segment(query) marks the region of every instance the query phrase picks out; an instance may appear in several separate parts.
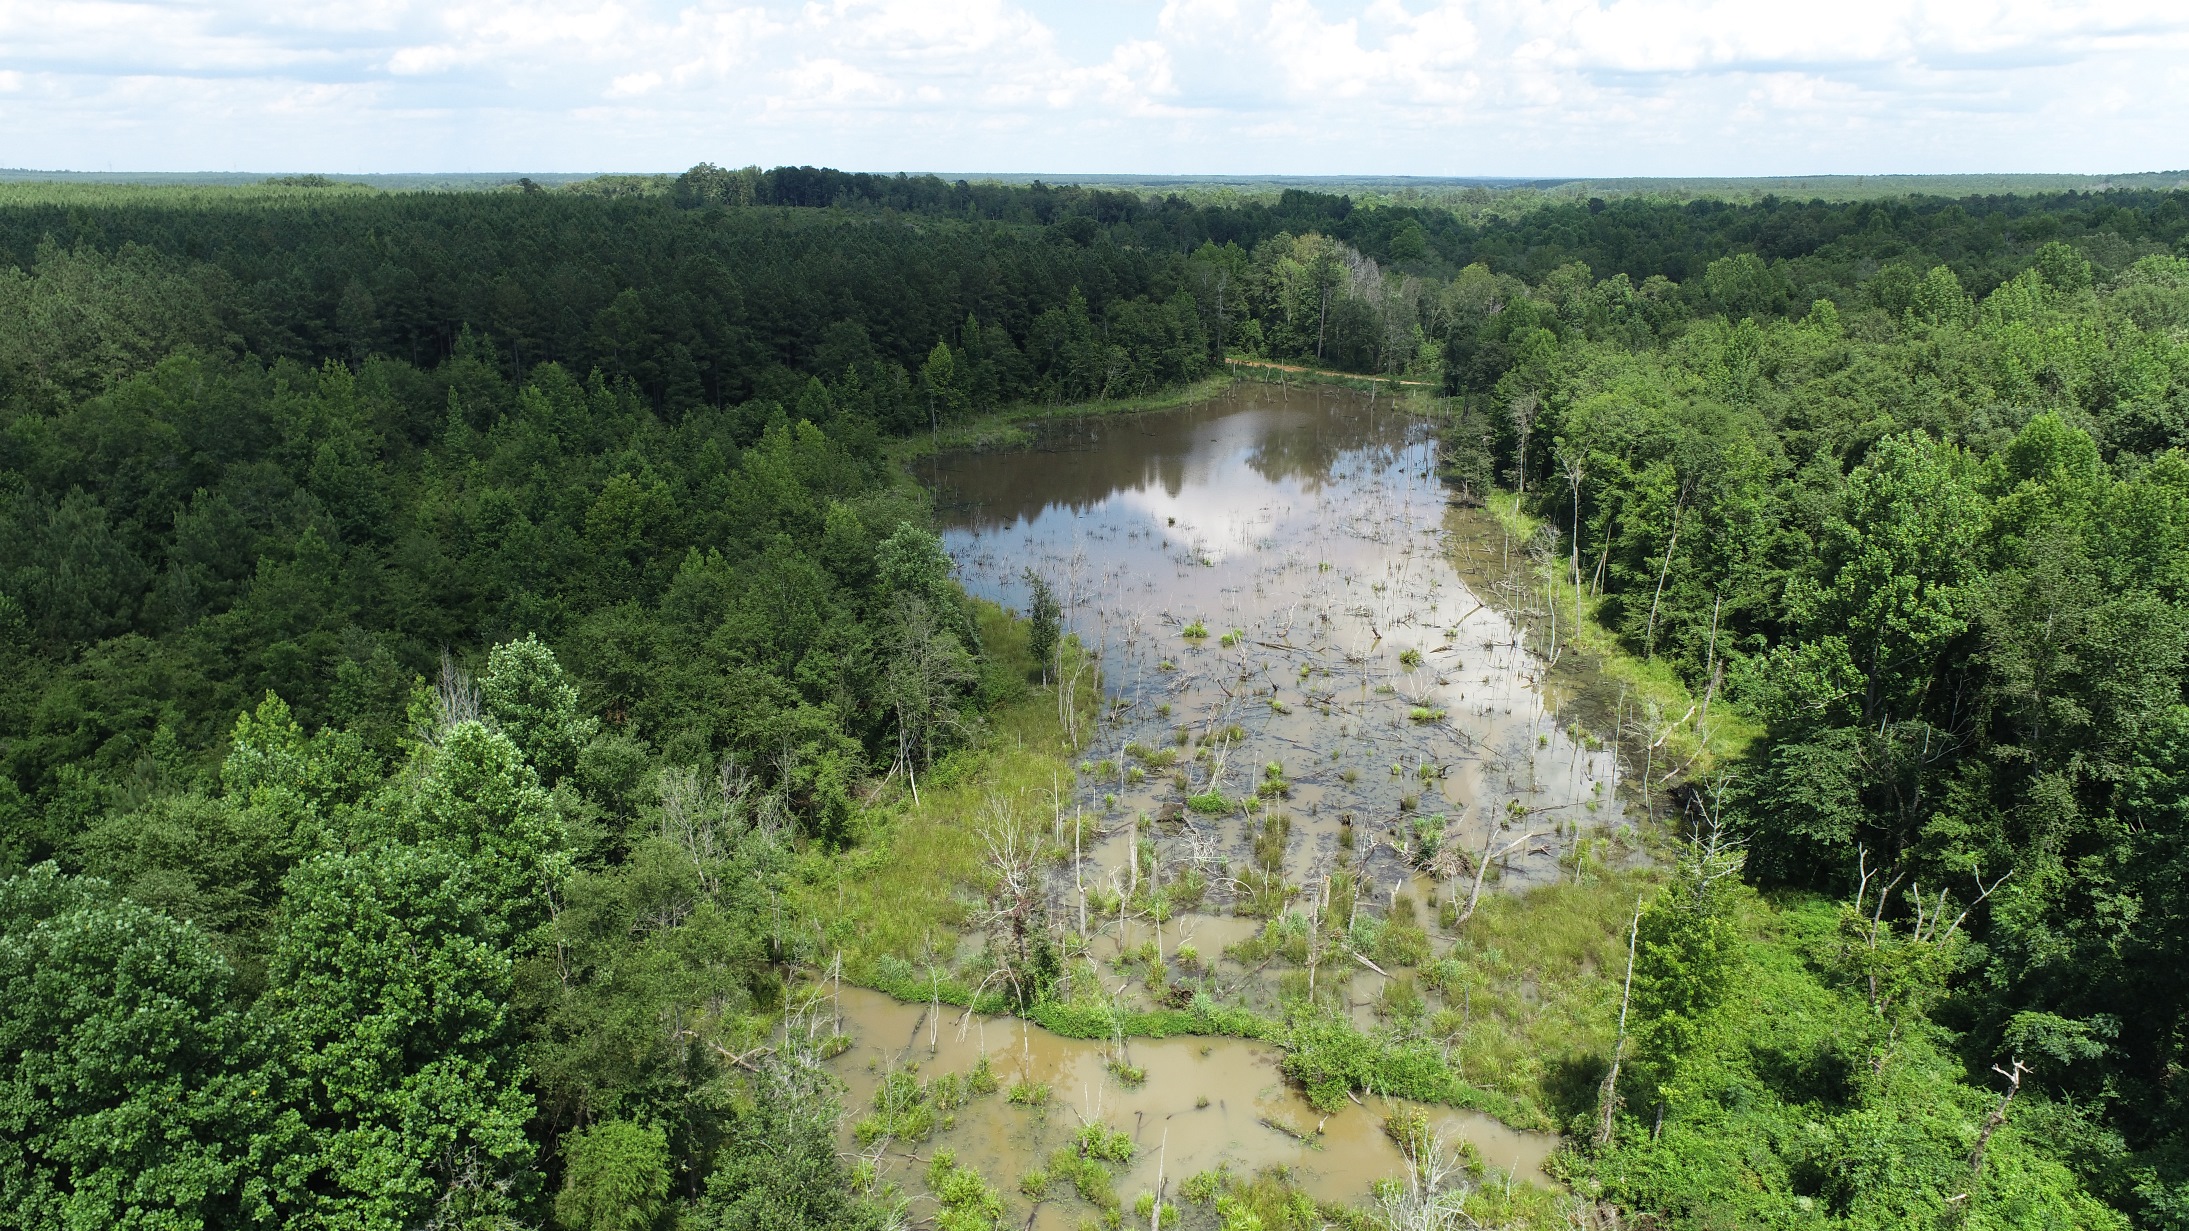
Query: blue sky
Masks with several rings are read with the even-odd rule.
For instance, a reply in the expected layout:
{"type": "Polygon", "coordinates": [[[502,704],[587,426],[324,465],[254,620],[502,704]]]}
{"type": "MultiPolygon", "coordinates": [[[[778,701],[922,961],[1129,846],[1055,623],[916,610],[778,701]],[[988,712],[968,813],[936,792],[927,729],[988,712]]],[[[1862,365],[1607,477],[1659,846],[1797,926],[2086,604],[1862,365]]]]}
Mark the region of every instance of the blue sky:
{"type": "Polygon", "coordinates": [[[2189,168],[2189,0],[1834,0],[1077,0],[819,0],[790,4],[748,0],[0,0],[0,165],[81,170],[563,171],[677,169],[697,161],[953,171],[1487,175],[1728,175],[1989,171],[2129,171],[2189,168]]]}

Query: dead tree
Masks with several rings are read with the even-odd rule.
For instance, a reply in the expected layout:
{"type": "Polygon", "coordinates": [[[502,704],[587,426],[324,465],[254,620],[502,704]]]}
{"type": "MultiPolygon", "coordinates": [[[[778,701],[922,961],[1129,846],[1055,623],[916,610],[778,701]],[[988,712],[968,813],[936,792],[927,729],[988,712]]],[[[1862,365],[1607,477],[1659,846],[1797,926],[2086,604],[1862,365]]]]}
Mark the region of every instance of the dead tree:
{"type": "Polygon", "coordinates": [[[1495,860],[1504,858],[1531,841],[1547,835],[1539,831],[1528,831],[1493,854],[1492,850],[1496,837],[1496,829],[1493,824],[1486,839],[1481,857],[1476,863],[1475,873],[1466,906],[1457,916],[1453,925],[1455,929],[1469,920],[1477,907],[1487,868],[1495,860]]]}
{"type": "Polygon", "coordinates": [[[1612,1062],[1599,1092],[1599,1117],[1594,1142],[1599,1148],[1608,1145],[1611,1139],[1617,1102],[1616,1084],[1619,1076],[1627,1033],[1627,1023],[1638,938],[1639,917],[1642,912],[1642,900],[1639,896],[1630,928],[1630,940],[1618,1028],[1612,1062]]]}
{"type": "Polygon", "coordinates": [[[2018,1056],[2011,1061],[2011,1070],[1994,1065],[1992,1071],[2006,1078],[2009,1085],[1998,1105],[1987,1115],[1969,1159],[1972,1181],[1981,1174],[1988,1142],[1997,1130],[2004,1125],[2011,1104],[2018,1092],[2023,1079],[2030,1071],[2018,1056]]]}

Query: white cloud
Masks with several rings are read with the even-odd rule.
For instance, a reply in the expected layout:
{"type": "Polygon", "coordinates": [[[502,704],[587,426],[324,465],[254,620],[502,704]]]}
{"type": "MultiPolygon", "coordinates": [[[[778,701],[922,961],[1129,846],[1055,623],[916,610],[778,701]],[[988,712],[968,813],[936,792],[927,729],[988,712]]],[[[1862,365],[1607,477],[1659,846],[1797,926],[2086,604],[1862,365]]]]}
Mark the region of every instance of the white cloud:
{"type": "Polygon", "coordinates": [[[875,168],[1482,174],[1670,174],[2013,169],[2109,170],[2189,166],[2189,8],[2176,0],[1838,0],[1833,5],[1745,0],[669,0],[209,0],[13,2],[0,7],[0,164],[60,166],[323,168],[332,170],[673,168],[696,160],[821,162],[875,168]]]}

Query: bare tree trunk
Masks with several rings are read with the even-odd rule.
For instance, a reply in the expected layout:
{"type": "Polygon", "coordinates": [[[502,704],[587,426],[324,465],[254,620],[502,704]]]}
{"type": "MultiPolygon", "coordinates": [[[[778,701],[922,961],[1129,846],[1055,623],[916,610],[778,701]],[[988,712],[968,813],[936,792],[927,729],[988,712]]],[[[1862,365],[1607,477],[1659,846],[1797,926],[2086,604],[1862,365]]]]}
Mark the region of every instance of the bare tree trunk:
{"type": "Polygon", "coordinates": [[[1454,929],[1467,922],[1475,912],[1488,867],[1493,861],[1502,858],[1543,834],[1533,831],[1525,832],[1518,838],[1493,854],[1496,832],[1494,822],[1486,839],[1482,855],[1476,866],[1476,870],[1466,907],[1454,920],[1454,929]]]}
{"type": "Polygon", "coordinates": [[[1150,1231],[1160,1231],[1161,1215],[1163,1210],[1164,1172],[1167,1153],[1167,1129],[1166,1127],[1159,1149],[1158,1177],[1155,1192],[1155,1200],[1151,1213],[1150,1231]]]}
{"type": "Polygon", "coordinates": [[[1987,1116],[1969,1160],[1972,1179],[1980,1175],[1989,1141],[1995,1132],[2005,1123],[2010,1105],[2018,1092],[2023,1078],[2029,1071],[2018,1057],[2011,1062],[2011,1070],[1993,1066],[1993,1071],[2005,1076],[2009,1083],[2007,1091],[1993,1111],[1987,1116]]]}
{"type": "Polygon", "coordinates": [[[1714,597],[1713,617],[1706,660],[1706,694],[1702,704],[1701,715],[1701,723],[1707,724],[1709,706],[1716,687],[1715,640],[1718,630],[1720,613],[1722,609],[1722,595],[1718,595],[1714,597]]]}
{"type": "Polygon", "coordinates": [[[1657,582],[1650,612],[1645,640],[1645,660],[1653,658],[1654,642],[1654,625],[1658,614],[1662,592],[1668,573],[1670,560],[1676,547],[1684,503],[1676,503],[1670,537],[1657,582]]]}
{"type": "Polygon", "coordinates": [[[1638,896],[1636,910],[1630,928],[1630,944],[1618,1027],[1612,1064],[1600,1089],[1599,1100],[1599,1120],[1594,1142],[1599,1147],[1607,1145],[1611,1139],[1617,1102],[1616,1085],[1622,1063],[1638,934],[1638,926],[1642,903],[1638,896]]]}

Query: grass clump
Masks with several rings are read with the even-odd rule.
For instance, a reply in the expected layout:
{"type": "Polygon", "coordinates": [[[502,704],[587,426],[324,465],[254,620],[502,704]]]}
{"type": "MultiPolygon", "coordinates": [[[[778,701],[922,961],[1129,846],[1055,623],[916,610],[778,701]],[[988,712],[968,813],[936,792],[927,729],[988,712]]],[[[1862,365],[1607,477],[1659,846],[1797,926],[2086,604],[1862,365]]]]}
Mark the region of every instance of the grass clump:
{"type": "Polygon", "coordinates": [[[1146,1083],[1147,1075],[1143,1067],[1133,1065],[1120,1057],[1112,1057],[1105,1061],[1105,1067],[1112,1077],[1129,1088],[1136,1088],[1146,1083]]]}
{"type": "Polygon", "coordinates": [[[1402,894],[1395,898],[1389,912],[1376,928],[1376,934],[1371,948],[1378,961],[1384,965],[1417,966],[1429,959],[1431,949],[1426,930],[1419,924],[1415,904],[1410,896],[1402,894]]]}
{"type": "Polygon", "coordinates": [[[1121,1165],[1130,1163],[1136,1149],[1130,1136],[1099,1121],[1089,1121],[1080,1128],[1075,1138],[1075,1147],[1080,1158],[1121,1165]]]}
{"type": "Polygon", "coordinates": [[[939,1149],[930,1160],[926,1180],[939,1205],[934,1224],[938,1231],[996,1231],[1005,1212],[1001,1194],[974,1169],[957,1165],[953,1151],[939,1149]]]}
{"type": "Polygon", "coordinates": [[[1047,1169],[1052,1183],[1067,1182],[1080,1199],[1107,1213],[1114,1213],[1119,1207],[1112,1174],[1100,1159],[1077,1153],[1073,1147],[1062,1147],[1052,1153],[1047,1169]]]}

